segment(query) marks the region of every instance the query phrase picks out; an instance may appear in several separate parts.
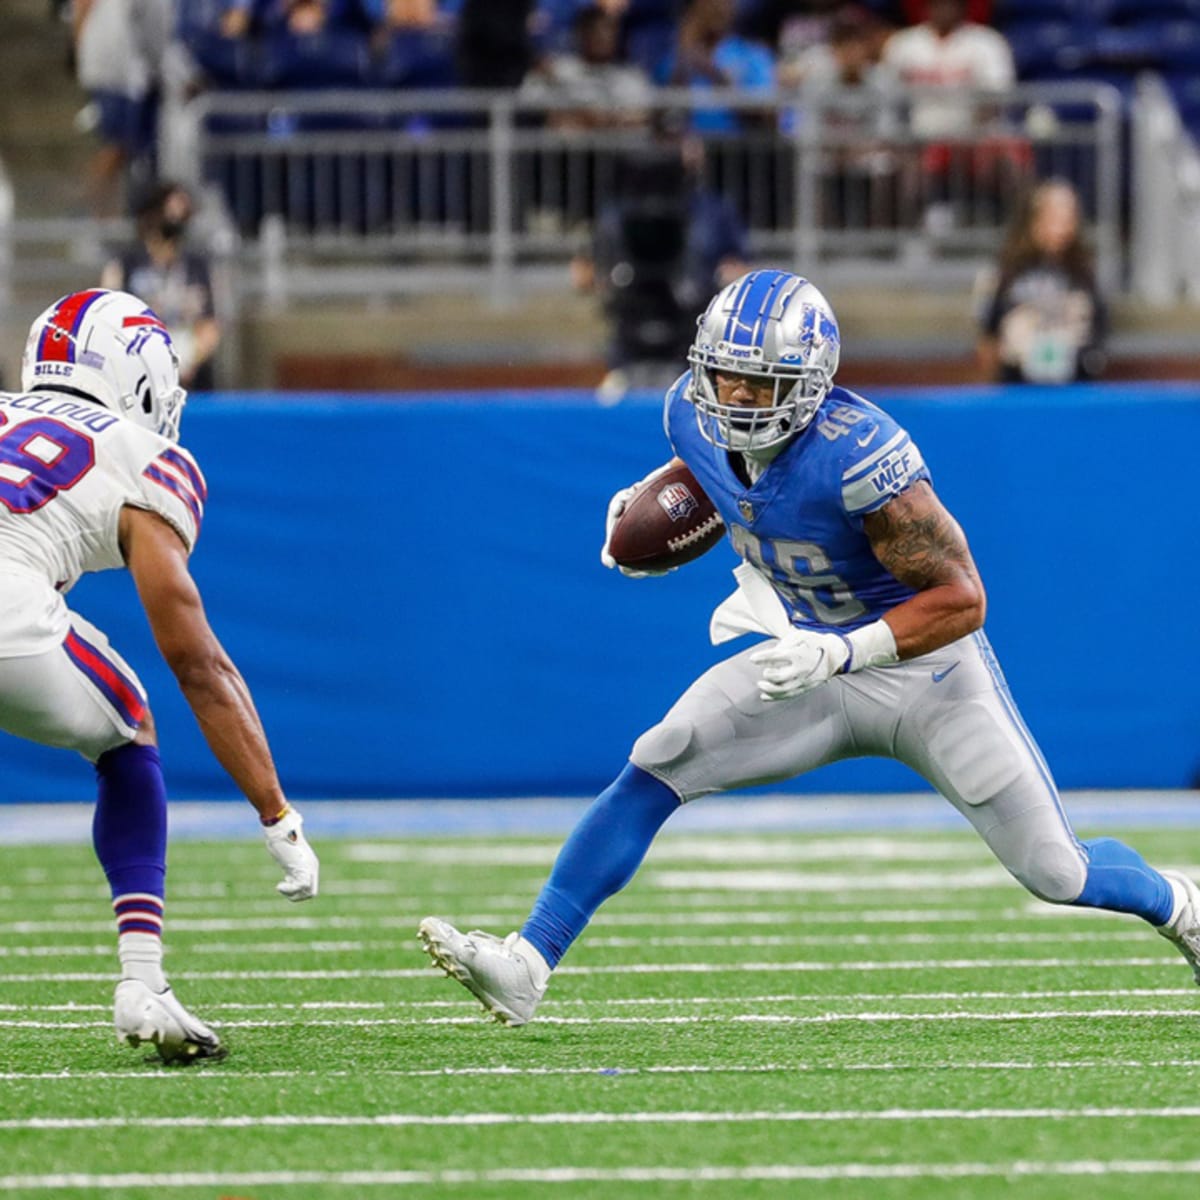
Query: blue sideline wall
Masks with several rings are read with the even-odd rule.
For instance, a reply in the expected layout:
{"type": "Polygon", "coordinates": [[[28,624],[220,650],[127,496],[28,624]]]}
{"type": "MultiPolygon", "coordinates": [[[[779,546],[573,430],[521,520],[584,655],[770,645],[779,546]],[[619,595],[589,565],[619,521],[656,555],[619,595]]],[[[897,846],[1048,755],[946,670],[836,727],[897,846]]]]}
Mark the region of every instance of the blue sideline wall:
{"type": "MultiPolygon", "coordinates": [[[[212,622],[252,686],[288,788],[296,797],[478,796],[593,792],[620,769],[630,744],[719,653],[706,642],[708,612],[730,590],[733,556],[726,545],[664,580],[629,581],[601,568],[597,558],[608,495],[666,458],[658,401],[650,397],[603,409],[584,393],[455,397],[199,397],[184,416],[185,440],[208,474],[211,501],[194,563],[212,622]]],[[[877,393],[922,447],[940,493],[967,531],[990,593],[988,630],[1027,721],[1063,787],[1184,787],[1200,768],[1200,517],[1200,391],[1194,388],[1106,386],[1089,389],[877,393]]],[[[69,598],[139,670],[158,720],[169,784],[176,797],[233,796],[154,649],[127,576],[112,573],[83,580],[69,598]]],[[[2,738],[4,801],[87,799],[93,788],[84,760],[2,738]]],[[[909,790],[922,784],[896,764],[862,760],[826,768],[793,785],[800,790],[909,790]]]]}

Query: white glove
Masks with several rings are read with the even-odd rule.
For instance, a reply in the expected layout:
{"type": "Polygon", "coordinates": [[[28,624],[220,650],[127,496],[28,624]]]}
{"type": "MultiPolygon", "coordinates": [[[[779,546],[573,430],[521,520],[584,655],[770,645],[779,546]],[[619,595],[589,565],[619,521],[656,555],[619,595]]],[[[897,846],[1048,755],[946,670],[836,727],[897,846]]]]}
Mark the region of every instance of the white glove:
{"type": "Polygon", "coordinates": [[[605,540],[600,554],[601,564],[610,569],[617,568],[625,577],[636,578],[655,577],[665,575],[667,571],[649,571],[626,567],[618,564],[609,551],[609,545],[614,527],[634,495],[671,464],[667,464],[652,472],[636,484],[622,489],[613,495],[607,508],[605,540]]]}
{"type": "Polygon", "coordinates": [[[296,902],[316,897],[319,889],[319,860],[302,832],[302,819],[298,811],[289,806],[284,816],[272,825],[263,828],[268,851],[283,869],[285,878],[276,885],[276,890],[290,901],[296,902]]]}
{"type": "Polygon", "coordinates": [[[887,665],[898,660],[894,635],[885,621],[879,620],[846,635],[795,628],[751,655],[751,661],[763,668],[758,684],[760,697],[765,701],[790,699],[816,687],[838,674],[875,666],[887,665]]]}
{"type": "Polygon", "coordinates": [[[844,668],[851,656],[851,647],[841,634],[822,633],[801,629],[793,629],[751,656],[751,661],[762,667],[758,688],[762,700],[780,700],[795,697],[825,682],[844,668]]]}

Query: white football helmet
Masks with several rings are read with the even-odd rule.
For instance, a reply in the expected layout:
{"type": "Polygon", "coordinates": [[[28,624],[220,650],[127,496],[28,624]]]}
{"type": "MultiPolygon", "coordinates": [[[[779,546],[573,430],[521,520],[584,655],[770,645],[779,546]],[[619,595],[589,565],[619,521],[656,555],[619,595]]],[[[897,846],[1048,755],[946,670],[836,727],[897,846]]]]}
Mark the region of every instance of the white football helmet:
{"type": "Polygon", "coordinates": [[[746,274],[719,292],[699,319],[697,333],[687,358],[694,371],[689,397],[696,409],[698,426],[704,437],[719,448],[738,451],[760,450],[778,444],[807,426],[831,387],[840,356],[840,334],[834,312],[820,291],[803,277],[780,270],[760,270],[746,274]],[[759,408],[720,404],[714,372],[757,377],[774,381],[773,405],[759,408]]]}
{"type": "Polygon", "coordinates": [[[89,399],[174,441],[178,439],[180,418],[187,394],[180,385],[178,356],[170,335],[160,318],[142,301],[128,293],[95,288],[63,296],[33,322],[22,359],[22,389],[27,392],[59,391],[89,399]]]}

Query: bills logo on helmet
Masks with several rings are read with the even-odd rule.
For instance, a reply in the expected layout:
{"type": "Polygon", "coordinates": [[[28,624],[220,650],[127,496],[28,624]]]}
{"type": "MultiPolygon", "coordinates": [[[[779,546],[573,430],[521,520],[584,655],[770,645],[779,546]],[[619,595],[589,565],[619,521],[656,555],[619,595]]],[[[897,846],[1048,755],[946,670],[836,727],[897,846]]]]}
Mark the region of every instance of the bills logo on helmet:
{"type": "Polygon", "coordinates": [[[658,502],[673,522],[684,520],[699,507],[698,502],[687,487],[681,483],[672,483],[662,489],[657,496],[658,502]]]}
{"type": "Polygon", "coordinates": [[[138,329],[126,350],[128,354],[139,354],[150,338],[155,335],[160,335],[173,353],[174,347],[168,330],[160,318],[149,308],[143,314],[123,317],[122,328],[134,328],[138,329]]]}

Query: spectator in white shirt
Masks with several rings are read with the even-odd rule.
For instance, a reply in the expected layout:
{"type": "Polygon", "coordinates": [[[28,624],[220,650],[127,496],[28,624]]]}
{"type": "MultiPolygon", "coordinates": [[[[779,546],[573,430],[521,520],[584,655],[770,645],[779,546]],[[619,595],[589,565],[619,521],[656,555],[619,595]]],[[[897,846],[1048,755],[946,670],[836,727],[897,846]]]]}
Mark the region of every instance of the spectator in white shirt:
{"type": "Polygon", "coordinates": [[[895,32],[884,45],[883,62],[904,86],[946,89],[948,95],[923,98],[912,106],[912,130],[921,137],[952,137],[970,133],[977,110],[962,103],[961,92],[969,89],[1005,90],[1015,83],[1015,68],[1011,50],[1003,35],[987,26],[965,20],[966,0],[930,0],[927,22],[895,32]]]}
{"type": "Polygon", "coordinates": [[[912,101],[909,118],[911,132],[924,143],[919,152],[919,168],[915,188],[926,198],[925,227],[932,234],[944,233],[956,223],[956,213],[947,197],[971,192],[1001,210],[1015,191],[1024,186],[1033,162],[1027,141],[1000,128],[988,128],[997,114],[994,106],[966,101],[964,92],[1008,90],[1015,84],[1015,67],[1010,47],[1001,34],[989,27],[966,20],[966,0],[929,0],[928,19],[922,24],[898,31],[885,42],[881,64],[902,86],[927,90],[912,101]]]}

